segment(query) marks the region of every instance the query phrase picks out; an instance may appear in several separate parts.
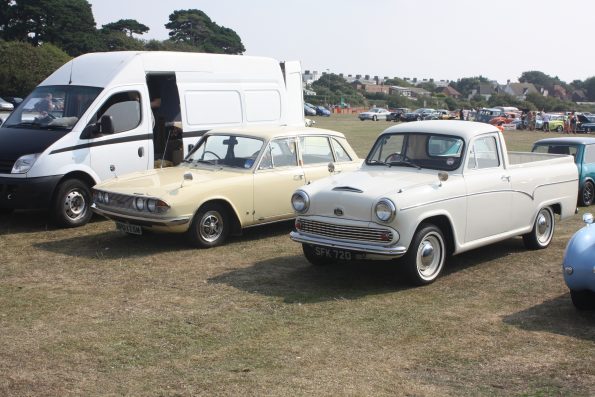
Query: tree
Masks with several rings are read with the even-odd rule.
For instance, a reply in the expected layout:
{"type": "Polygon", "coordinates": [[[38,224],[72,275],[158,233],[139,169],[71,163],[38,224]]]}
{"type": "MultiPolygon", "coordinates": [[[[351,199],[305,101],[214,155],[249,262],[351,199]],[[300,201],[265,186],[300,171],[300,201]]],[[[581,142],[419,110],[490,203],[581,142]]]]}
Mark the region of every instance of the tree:
{"type": "Polygon", "coordinates": [[[16,0],[10,1],[2,0],[1,7],[4,16],[0,18],[0,39],[26,41],[38,46],[44,43],[51,43],[57,45],[71,55],[78,55],[93,49],[96,44],[95,33],[96,33],[95,24],[90,4],[85,0],[16,0]],[[3,18],[5,23],[1,26],[3,18]]]}
{"type": "Polygon", "coordinates": [[[519,82],[524,83],[531,83],[540,88],[548,88],[554,85],[559,85],[568,86],[557,77],[552,77],[542,72],[538,71],[527,71],[522,73],[521,77],[519,78],[519,82]]]}
{"type": "Polygon", "coordinates": [[[460,93],[461,93],[462,97],[467,97],[471,94],[473,90],[478,88],[480,83],[487,83],[490,81],[481,75],[476,77],[468,77],[459,79],[455,82],[451,82],[450,85],[454,88],[460,93]]]}
{"type": "Polygon", "coordinates": [[[317,97],[321,97],[325,98],[327,104],[339,104],[342,100],[352,105],[361,105],[366,102],[364,96],[357,91],[354,87],[347,83],[345,79],[337,74],[328,73],[322,75],[319,79],[312,84],[311,88],[317,92],[317,97]]]}
{"type": "Polygon", "coordinates": [[[177,43],[184,43],[197,48],[205,52],[235,54],[242,54],[245,49],[237,33],[231,29],[217,25],[203,11],[192,9],[174,11],[169,17],[170,22],[165,25],[169,32],[170,40],[177,43]]]}
{"type": "Polygon", "coordinates": [[[116,30],[102,29],[98,31],[97,42],[93,50],[96,51],[138,51],[145,50],[145,43],[133,37],[126,36],[126,33],[116,30]]]}
{"type": "Polygon", "coordinates": [[[8,96],[18,96],[23,97],[27,94],[56,69],[71,59],[65,52],[55,46],[47,43],[37,47],[31,44],[22,42],[10,42],[0,41],[0,56],[3,65],[0,69],[0,92],[8,96]]]}
{"type": "Polygon", "coordinates": [[[587,79],[584,82],[583,88],[585,89],[587,97],[588,97],[589,101],[595,101],[595,76],[587,79]]]}
{"type": "Polygon", "coordinates": [[[148,32],[150,30],[149,27],[133,19],[121,19],[121,20],[103,25],[102,28],[106,30],[122,32],[128,35],[128,37],[132,38],[133,34],[137,34],[141,35],[148,32]]]}

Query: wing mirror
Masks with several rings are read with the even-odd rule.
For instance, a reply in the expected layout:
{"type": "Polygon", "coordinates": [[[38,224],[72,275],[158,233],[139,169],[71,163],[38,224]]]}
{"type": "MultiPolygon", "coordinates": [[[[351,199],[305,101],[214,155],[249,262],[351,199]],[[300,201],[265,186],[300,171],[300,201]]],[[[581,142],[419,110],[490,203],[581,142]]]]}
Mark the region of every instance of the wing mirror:
{"type": "Polygon", "coordinates": [[[113,134],[114,132],[113,120],[112,116],[108,115],[103,115],[100,120],[100,126],[99,130],[101,134],[113,134]]]}

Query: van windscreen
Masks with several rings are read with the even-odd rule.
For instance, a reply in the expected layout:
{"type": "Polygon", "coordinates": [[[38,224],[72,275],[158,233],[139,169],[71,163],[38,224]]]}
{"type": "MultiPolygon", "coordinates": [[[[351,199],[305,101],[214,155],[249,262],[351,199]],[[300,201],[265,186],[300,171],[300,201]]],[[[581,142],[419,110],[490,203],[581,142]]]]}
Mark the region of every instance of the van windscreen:
{"type": "Polygon", "coordinates": [[[71,130],[102,90],[103,89],[98,87],[76,86],[40,86],[35,89],[11,114],[2,127],[15,128],[33,128],[53,130],[71,130]]]}

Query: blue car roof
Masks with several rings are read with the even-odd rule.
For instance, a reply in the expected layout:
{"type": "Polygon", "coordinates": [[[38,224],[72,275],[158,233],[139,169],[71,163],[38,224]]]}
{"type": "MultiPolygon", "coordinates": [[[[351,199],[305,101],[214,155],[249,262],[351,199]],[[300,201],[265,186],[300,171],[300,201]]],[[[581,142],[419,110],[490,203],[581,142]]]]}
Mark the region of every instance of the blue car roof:
{"type": "Polygon", "coordinates": [[[572,144],[576,145],[579,144],[586,145],[591,144],[595,144],[595,138],[591,137],[558,137],[554,138],[548,138],[539,140],[534,143],[534,145],[541,144],[572,144]]]}

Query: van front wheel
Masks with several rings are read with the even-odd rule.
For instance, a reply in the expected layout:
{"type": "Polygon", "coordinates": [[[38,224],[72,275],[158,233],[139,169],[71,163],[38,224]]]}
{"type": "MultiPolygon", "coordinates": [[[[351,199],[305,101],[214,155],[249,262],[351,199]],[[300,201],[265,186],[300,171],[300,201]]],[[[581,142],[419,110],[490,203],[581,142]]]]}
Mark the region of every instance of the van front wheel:
{"type": "Polygon", "coordinates": [[[84,225],[89,222],[92,216],[92,212],[90,208],[91,200],[91,195],[89,186],[84,182],[78,179],[69,179],[64,181],[58,186],[57,191],[54,197],[52,208],[52,216],[54,221],[58,226],[68,228],[76,227],[84,225]]]}

